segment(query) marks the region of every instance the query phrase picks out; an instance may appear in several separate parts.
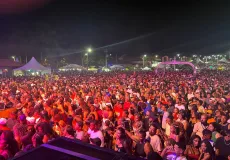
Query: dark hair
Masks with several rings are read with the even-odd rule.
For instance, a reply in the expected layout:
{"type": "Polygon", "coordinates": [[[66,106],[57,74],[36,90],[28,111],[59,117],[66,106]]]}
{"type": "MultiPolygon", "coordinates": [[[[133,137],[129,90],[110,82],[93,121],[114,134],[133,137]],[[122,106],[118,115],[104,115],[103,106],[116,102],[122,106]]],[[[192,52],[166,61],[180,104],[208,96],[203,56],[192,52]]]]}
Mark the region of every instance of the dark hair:
{"type": "Polygon", "coordinates": [[[43,135],[36,133],[32,136],[35,138],[36,142],[36,146],[33,147],[37,147],[43,144],[43,135]]]}
{"type": "Polygon", "coordinates": [[[130,110],[130,114],[134,115],[135,111],[131,106],[130,110]]]}
{"type": "Polygon", "coordinates": [[[7,147],[9,151],[12,155],[15,155],[19,150],[18,144],[16,140],[14,139],[13,132],[11,131],[6,131],[8,130],[2,132],[3,135],[4,133],[4,139],[8,145],[8,147],[7,147]]]}
{"type": "Polygon", "coordinates": [[[82,121],[78,121],[76,122],[81,129],[83,126],[83,122],[82,121]]]}
{"type": "Polygon", "coordinates": [[[146,133],[142,128],[139,132],[139,134],[140,134],[144,137],[146,137],[146,133]]]}
{"type": "Polygon", "coordinates": [[[184,110],[182,110],[178,113],[181,114],[182,118],[185,119],[186,118],[186,114],[184,110]]]}
{"type": "Polygon", "coordinates": [[[117,130],[119,130],[121,133],[120,139],[125,139],[126,137],[125,129],[120,127],[118,127],[117,130]]]}
{"type": "Polygon", "coordinates": [[[212,132],[210,130],[206,129],[205,128],[202,132],[203,135],[212,135],[212,132]]]}
{"type": "Polygon", "coordinates": [[[206,147],[206,151],[204,152],[211,154],[209,155],[213,158],[211,159],[214,159],[215,153],[215,152],[210,142],[208,142],[210,141],[206,139],[202,141],[201,144],[204,143],[205,143],[206,147]]]}
{"type": "Polygon", "coordinates": [[[101,139],[99,138],[93,138],[95,139],[90,138],[90,141],[97,146],[101,146],[101,139]]]}
{"type": "Polygon", "coordinates": [[[185,150],[186,147],[184,143],[182,142],[176,142],[175,145],[177,145],[180,149],[185,150]]]}
{"type": "Polygon", "coordinates": [[[200,136],[196,135],[193,135],[190,139],[189,143],[187,144],[192,145],[194,140],[195,139],[197,139],[195,138],[199,139],[198,146],[199,148],[201,144],[201,140],[200,136]]]}
{"type": "Polygon", "coordinates": [[[70,135],[74,136],[74,132],[75,134],[73,127],[69,125],[66,127],[66,132],[70,135]]]}
{"type": "Polygon", "coordinates": [[[49,123],[45,122],[43,122],[39,123],[36,127],[36,130],[38,130],[38,127],[41,127],[43,131],[44,136],[46,134],[52,134],[53,132],[53,131],[49,123]]]}

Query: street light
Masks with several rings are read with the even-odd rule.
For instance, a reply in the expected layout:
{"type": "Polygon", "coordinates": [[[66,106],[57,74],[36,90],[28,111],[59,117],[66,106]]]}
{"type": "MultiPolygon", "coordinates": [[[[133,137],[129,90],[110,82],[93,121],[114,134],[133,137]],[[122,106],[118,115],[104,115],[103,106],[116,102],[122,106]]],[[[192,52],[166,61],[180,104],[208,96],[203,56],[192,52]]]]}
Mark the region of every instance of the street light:
{"type": "Polygon", "coordinates": [[[88,47],[87,52],[85,55],[87,56],[87,69],[88,71],[89,61],[89,53],[93,52],[92,51],[92,50],[93,49],[89,48],[88,47]]]}
{"type": "Polygon", "coordinates": [[[177,54],[178,58],[180,55],[181,54],[177,54]]]}
{"type": "Polygon", "coordinates": [[[89,48],[87,49],[88,53],[91,53],[93,51],[91,50],[93,49],[89,48]]]}
{"type": "Polygon", "coordinates": [[[154,56],[157,58],[158,58],[158,55],[154,56]]]}
{"type": "Polygon", "coordinates": [[[148,55],[144,55],[142,59],[143,59],[143,69],[145,65],[145,59],[147,56],[148,55]]]}
{"type": "Polygon", "coordinates": [[[11,56],[11,57],[15,62],[15,56],[11,56]]]}

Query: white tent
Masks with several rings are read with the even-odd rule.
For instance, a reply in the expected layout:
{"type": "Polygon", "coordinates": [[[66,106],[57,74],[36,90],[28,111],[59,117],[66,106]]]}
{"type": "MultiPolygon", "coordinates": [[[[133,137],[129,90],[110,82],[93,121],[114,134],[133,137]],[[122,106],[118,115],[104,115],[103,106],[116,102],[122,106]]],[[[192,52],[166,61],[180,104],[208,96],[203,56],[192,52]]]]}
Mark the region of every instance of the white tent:
{"type": "Polygon", "coordinates": [[[191,66],[193,70],[193,74],[196,74],[196,69],[194,65],[192,63],[183,61],[177,61],[173,60],[175,61],[162,62],[158,64],[155,70],[156,75],[157,73],[159,68],[162,68],[162,66],[173,65],[190,65],[191,66]]]}
{"type": "Polygon", "coordinates": [[[152,69],[150,68],[146,66],[147,67],[145,67],[141,69],[147,71],[150,70],[152,69]]]}
{"type": "Polygon", "coordinates": [[[65,66],[64,66],[58,69],[63,70],[81,70],[79,71],[84,70],[85,70],[87,69],[82,66],[75,64],[70,64],[65,66]]]}
{"type": "Polygon", "coordinates": [[[110,67],[112,71],[113,70],[120,70],[124,69],[124,67],[120,65],[114,65],[110,67]]]}
{"type": "Polygon", "coordinates": [[[21,67],[14,69],[14,71],[20,71],[18,70],[25,71],[31,71],[29,70],[36,72],[41,72],[43,74],[47,73],[51,73],[51,69],[46,67],[45,67],[38,62],[37,61],[33,56],[30,61],[28,63],[21,67]]]}
{"type": "Polygon", "coordinates": [[[219,62],[226,63],[230,63],[224,56],[220,61],[219,59],[219,62]]]}

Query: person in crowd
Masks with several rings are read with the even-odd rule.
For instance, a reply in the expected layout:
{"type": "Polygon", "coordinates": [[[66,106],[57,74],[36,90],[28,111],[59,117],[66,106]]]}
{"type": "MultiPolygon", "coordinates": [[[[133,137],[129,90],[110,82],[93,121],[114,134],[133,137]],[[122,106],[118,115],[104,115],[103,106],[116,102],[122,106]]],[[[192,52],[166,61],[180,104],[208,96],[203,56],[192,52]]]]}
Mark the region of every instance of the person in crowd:
{"type": "Polygon", "coordinates": [[[49,79],[42,77],[30,77],[0,78],[0,101],[5,103],[12,102],[12,109],[16,110],[10,113],[8,117],[0,117],[1,150],[0,157],[12,158],[17,153],[26,152],[60,136],[77,139],[87,143],[111,149],[127,154],[150,159],[157,156],[160,160],[159,154],[165,159],[200,159],[204,160],[217,158],[216,159],[229,159],[229,126],[230,72],[209,70],[202,70],[192,77],[190,72],[184,71],[166,71],[163,77],[157,76],[152,72],[136,72],[135,74],[128,72],[88,73],[78,73],[74,71],[62,73],[58,73],[58,79],[49,79]],[[16,150],[12,150],[14,142],[20,151],[16,150]],[[214,142],[214,147],[209,144],[214,142]]]}
{"type": "Polygon", "coordinates": [[[226,132],[226,136],[222,137],[220,137],[216,140],[215,147],[216,156],[217,160],[227,160],[230,154],[229,155],[230,145],[230,130],[227,130],[226,132]]]}
{"type": "Polygon", "coordinates": [[[99,130],[98,122],[94,120],[90,122],[90,126],[87,132],[89,134],[89,138],[91,139],[98,138],[101,140],[101,144],[100,147],[104,147],[104,138],[103,134],[101,130],[99,130]]]}
{"type": "Polygon", "coordinates": [[[9,129],[10,127],[10,130],[12,130],[15,124],[16,125],[18,123],[17,118],[17,113],[18,112],[14,111],[10,113],[10,117],[8,119],[6,124],[9,129]]]}
{"type": "Polygon", "coordinates": [[[215,143],[218,138],[222,136],[221,135],[217,130],[218,126],[216,122],[212,122],[214,123],[210,123],[207,129],[211,131],[212,133],[212,135],[211,140],[215,143]]]}
{"type": "Polygon", "coordinates": [[[202,132],[204,132],[202,131],[208,127],[207,120],[207,115],[206,114],[202,114],[201,117],[201,121],[196,123],[194,126],[192,135],[196,135],[195,134],[201,137],[202,139],[203,135],[202,132]]]}
{"type": "Polygon", "coordinates": [[[146,139],[149,139],[150,144],[152,147],[153,151],[158,153],[160,154],[162,150],[163,146],[160,138],[156,133],[157,131],[157,127],[153,124],[151,124],[149,128],[149,130],[150,131],[146,132],[146,139]]]}
{"type": "Polygon", "coordinates": [[[77,121],[75,127],[75,138],[79,140],[83,140],[84,138],[85,132],[84,134],[83,127],[83,122],[81,121],[77,121]]]}
{"type": "Polygon", "coordinates": [[[200,155],[199,160],[214,160],[215,158],[215,153],[213,148],[211,144],[208,139],[204,139],[201,143],[200,151],[200,155]]]}
{"type": "Polygon", "coordinates": [[[198,160],[200,156],[200,152],[199,150],[201,143],[201,138],[197,135],[193,135],[195,136],[192,136],[189,143],[186,147],[185,152],[184,150],[184,155],[186,156],[188,160],[198,160]]]}
{"type": "Polygon", "coordinates": [[[129,140],[126,136],[125,129],[120,127],[116,130],[115,137],[115,151],[120,152],[126,153],[130,155],[131,155],[131,150],[132,150],[130,141],[129,140]]]}

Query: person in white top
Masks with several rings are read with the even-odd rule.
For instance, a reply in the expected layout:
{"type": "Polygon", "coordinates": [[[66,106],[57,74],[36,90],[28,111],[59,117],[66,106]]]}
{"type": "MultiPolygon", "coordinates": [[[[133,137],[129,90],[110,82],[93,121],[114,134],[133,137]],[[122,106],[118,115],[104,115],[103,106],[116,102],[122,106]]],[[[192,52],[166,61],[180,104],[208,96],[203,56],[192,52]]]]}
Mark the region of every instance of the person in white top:
{"type": "Polygon", "coordinates": [[[104,147],[104,138],[103,134],[98,128],[98,126],[97,121],[92,121],[91,123],[90,121],[90,126],[88,132],[87,133],[89,134],[89,138],[92,139],[99,138],[101,140],[101,144],[100,147],[104,147]]]}
{"type": "Polygon", "coordinates": [[[175,104],[175,108],[178,108],[180,110],[185,110],[185,106],[182,104],[180,100],[179,100],[177,104],[175,104]]]}
{"type": "Polygon", "coordinates": [[[165,105],[163,105],[162,104],[161,109],[164,113],[163,112],[162,123],[162,128],[165,129],[166,129],[166,122],[168,115],[169,117],[169,112],[168,114],[167,109],[165,105]]]}
{"type": "Polygon", "coordinates": [[[156,134],[157,127],[152,124],[151,124],[149,128],[149,130],[150,131],[146,132],[146,139],[150,139],[150,144],[155,152],[159,152],[158,153],[162,151],[162,146],[164,145],[162,145],[160,137],[157,135],[156,134]]]}
{"type": "Polygon", "coordinates": [[[188,95],[187,96],[188,100],[189,100],[194,97],[194,95],[191,89],[190,88],[188,95]]]}
{"type": "Polygon", "coordinates": [[[81,121],[77,121],[75,127],[76,132],[75,137],[75,138],[79,140],[83,140],[84,136],[84,132],[82,128],[83,128],[83,122],[81,121]]]}
{"type": "Polygon", "coordinates": [[[196,135],[195,134],[201,137],[202,138],[203,137],[203,133],[202,133],[204,129],[206,129],[208,126],[207,119],[207,115],[206,114],[202,114],[201,117],[201,121],[196,123],[194,126],[192,135],[196,135]]]}

